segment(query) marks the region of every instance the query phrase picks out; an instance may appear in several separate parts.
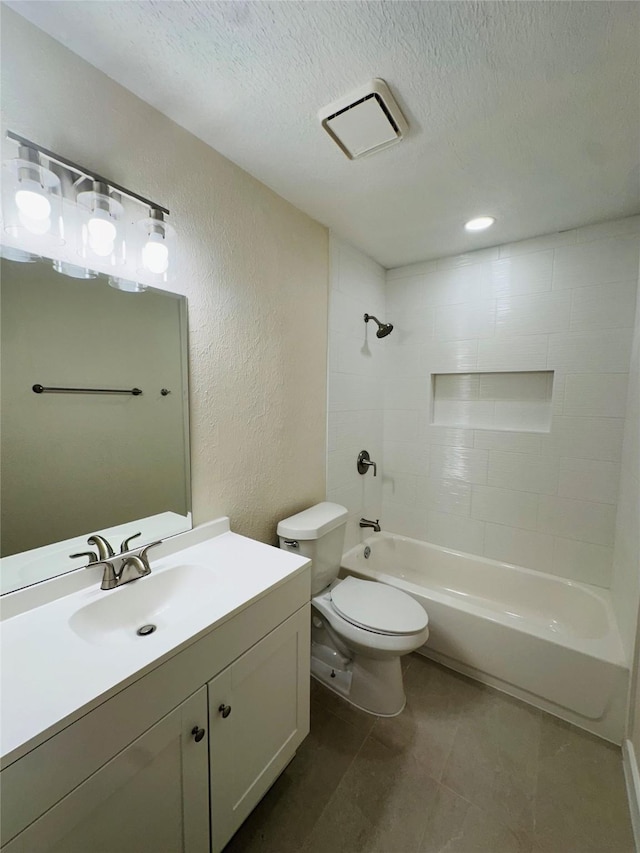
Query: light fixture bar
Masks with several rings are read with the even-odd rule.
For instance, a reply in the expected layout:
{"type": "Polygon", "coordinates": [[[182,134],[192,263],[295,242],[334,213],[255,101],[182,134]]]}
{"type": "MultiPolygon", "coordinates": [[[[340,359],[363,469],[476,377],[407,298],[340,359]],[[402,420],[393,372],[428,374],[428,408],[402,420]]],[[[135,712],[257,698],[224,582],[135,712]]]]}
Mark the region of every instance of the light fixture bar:
{"type": "Polygon", "coordinates": [[[134,192],[103,177],[98,174],[41,146],[9,130],[7,130],[6,137],[23,146],[33,149],[50,161],[58,164],[90,180],[106,184],[109,188],[118,192],[153,209],[169,215],[170,211],[166,208],[134,192]]]}

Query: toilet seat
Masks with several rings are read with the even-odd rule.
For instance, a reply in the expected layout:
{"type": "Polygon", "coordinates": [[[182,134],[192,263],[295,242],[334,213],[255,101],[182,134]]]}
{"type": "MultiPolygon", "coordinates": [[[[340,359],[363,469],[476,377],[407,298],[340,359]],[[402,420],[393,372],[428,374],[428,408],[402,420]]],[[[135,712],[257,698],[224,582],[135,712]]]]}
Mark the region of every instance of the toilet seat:
{"type": "Polygon", "coordinates": [[[428,624],[428,617],[422,606],[405,592],[377,582],[362,580],[349,576],[332,587],[330,592],[331,602],[337,614],[350,623],[365,630],[385,635],[412,635],[424,630],[428,624]]]}

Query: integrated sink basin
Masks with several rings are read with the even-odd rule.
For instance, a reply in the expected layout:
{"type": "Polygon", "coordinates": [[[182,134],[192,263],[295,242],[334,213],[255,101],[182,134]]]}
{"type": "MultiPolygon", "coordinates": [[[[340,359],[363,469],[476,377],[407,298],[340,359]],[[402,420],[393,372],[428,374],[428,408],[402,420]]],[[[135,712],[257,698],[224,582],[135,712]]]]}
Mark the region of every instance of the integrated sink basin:
{"type": "Polygon", "coordinates": [[[205,567],[193,564],[175,566],[128,583],[112,591],[102,592],[100,598],[83,606],[69,617],[69,626],[77,636],[92,644],[106,646],[148,642],[168,627],[173,627],[188,620],[194,612],[202,610],[215,594],[216,573],[205,567]],[[138,629],[152,624],[155,629],[138,634],[138,629]]]}

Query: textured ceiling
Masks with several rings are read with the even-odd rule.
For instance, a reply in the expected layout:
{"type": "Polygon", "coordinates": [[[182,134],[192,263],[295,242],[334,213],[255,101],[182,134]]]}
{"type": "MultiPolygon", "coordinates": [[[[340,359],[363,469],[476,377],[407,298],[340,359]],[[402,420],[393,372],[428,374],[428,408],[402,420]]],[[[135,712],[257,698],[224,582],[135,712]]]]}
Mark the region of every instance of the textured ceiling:
{"type": "Polygon", "coordinates": [[[212,146],[296,205],[388,267],[517,239],[638,212],[640,205],[638,162],[640,146],[640,3],[630,2],[244,2],[169,1],[85,2],[20,0],[6,4],[108,75],[212,146]],[[349,161],[321,129],[316,110],[378,75],[388,81],[410,124],[409,136],[399,145],[359,161],[349,161]],[[491,231],[471,236],[462,231],[463,221],[484,212],[499,218],[491,231]]]}

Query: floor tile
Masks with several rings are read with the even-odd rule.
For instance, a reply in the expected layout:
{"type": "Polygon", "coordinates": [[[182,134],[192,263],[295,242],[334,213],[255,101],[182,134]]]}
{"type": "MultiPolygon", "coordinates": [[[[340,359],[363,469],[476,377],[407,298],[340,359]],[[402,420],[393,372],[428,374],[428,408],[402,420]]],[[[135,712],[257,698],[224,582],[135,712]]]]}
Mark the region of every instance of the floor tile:
{"type": "Polygon", "coordinates": [[[420,853],[531,853],[531,841],[529,837],[520,836],[486,812],[443,786],[440,786],[428,819],[427,825],[420,849],[420,853]]]}
{"type": "Polygon", "coordinates": [[[480,698],[476,706],[468,707],[460,721],[454,742],[442,775],[442,783],[517,832],[529,833],[533,831],[537,767],[541,713],[503,694],[487,690],[480,698]]]}
{"type": "Polygon", "coordinates": [[[313,830],[304,848],[304,853],[408,853],[417,853],[424,831],[430,803],[437,793],[437,784],[428,774],[420,761],[408,754],[395,752],[372,738],[368,738],[348,770],[313,830]]]}
{"type": "Polygon", "coordinates": [[[360,710],[313,678],[311,678],[311,704],[316,706],[335,715],[366,735],[370,732],[378,717],[360,710]]]}
{"type": "Polygon", "coordinates": [[[634,849],[623,771],[619,749],[593,736],[552,717],[545,717],[542,723],[535,814],[535,838],[538,849],[547,853],[555,853],[560,848],[566,853],[633,853],[634,849]]]}

